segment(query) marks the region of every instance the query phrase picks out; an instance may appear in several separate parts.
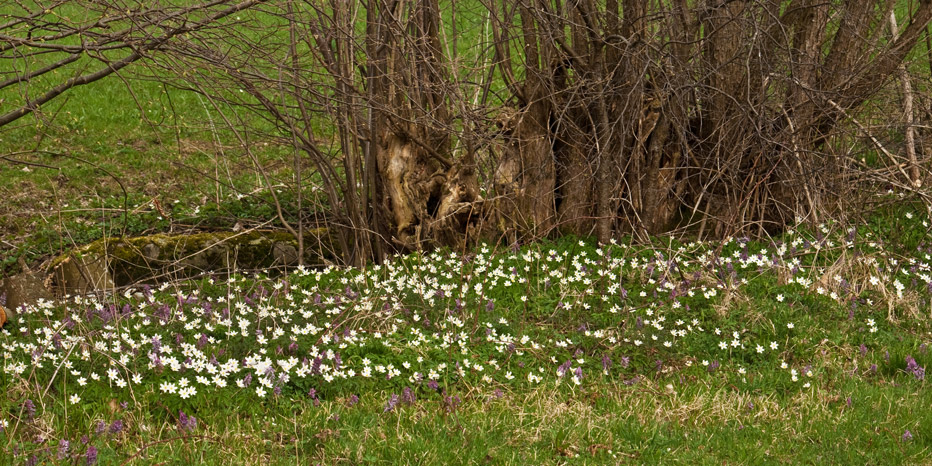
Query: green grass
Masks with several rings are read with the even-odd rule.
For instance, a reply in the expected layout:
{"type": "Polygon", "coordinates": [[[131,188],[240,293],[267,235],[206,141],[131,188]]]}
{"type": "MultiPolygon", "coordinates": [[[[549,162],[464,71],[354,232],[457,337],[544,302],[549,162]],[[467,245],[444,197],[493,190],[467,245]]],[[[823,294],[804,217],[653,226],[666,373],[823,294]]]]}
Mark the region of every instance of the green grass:
{"type": "MultiPolygon", "coordinates": [[[[861,224],[802,228],[777,240],[821,245],[818,251],[801,243],[774,267],[736,265],[743,252],[778,249],[773,243],[729,241],[719,257],[733,259],[733,270],[696,259],[719,245],[656,239],[654,244],[610,249],[629,264],[615,269],[598,260],[600,246],[573,238],[525,246],[515,253],[506,247],[477,248],[467,260],[448,251],[404,257],[376,270],[329,269],[286,277],[294,302],[271,290],[280,281],[257,277],[177,283],[153,295],[153,304],[138,296],[115,296],[93,303],[70,301],[34,310],[0,336],[3,352],[0,463],[85,464],[89,446],[98,449],[100,464],[527,464],[931,464],[932,423],[924,414],[932,400],[926,385],[907,368],[907,357],[928,368],[932,303],[927,283],[928,217],[917,205],[899,201],[861,224]],[[250,371],[239,370],[222,389],[194,383],[193,370],[149,369],[150,337],[157,332],[177,356],[205,334],[219,341],[205,348],[204,359],[266,355],[278,360],[333,349],[358,373],[366,358],[375,365],[448,364],[436,388],[410,381],[412,369],[393,379],[352,377],[329,383],[319,375],[292,378],[259,398],[253,385],[242,390],[234,384],[250,371]],[[254,332],[230,337],[222,331],[222,299],[266,338],[278,329],[287,333],[262,345],[254,332]],[[66,334],[82,342],[68,355],[51,339],[74,314],[84,319],[66,334]],[[107,381],[110,367],[144,375],[143,381],[122,389],[107,381]],[[199,389],[186,400],[159,388],[184,376],[199,389]],[[345,348],[320,336],[341,334],[356,329],[369,340],[345,348]],[[486,337],[527,336],[541,348],[519,343],[522,356],[486,337]],[[135,351],[97,348],[94,343],[120,340],[125,332],[139,348],[135,351]],[[686,278],[695,294],[672,297],[660,285],[686,278]],[[555,371],[566,361],[585,370],[579,386],[555,371]],[[417,399],[385,411],[388,403],[409,387],[417,399]],[[670,328],[703,327],[664,346],[670,328]],[[451,369],[465,358],[484,367],[459,376],[451,369]],[[290,332],[294,324],[315,324],[319,334],[298,336],[290,332]],[[673,256],[681,262],[684,276],[658,266],[673,256]],[[444,297],[425,297],[424,285],[450,287],[444,297]],[[178,427],[180,411],[199,419],[195,429],[178,427]],[[747,348],[719,349],[737,331],[747,348]],[[444,348],[434,333],[465,342],[465,356],[455,342],[444,348]],[[101,317],[110,305],[132,309],[128,315],[101,317]],[[178,305],[177,292],[189,297],[197,291],[196,305],[178,305]],[[439,329],[450,311],[463,325],[439,329]],[[31,363],[35,350],[62,358],[31,363]],[[664,314],[663,332],[644,322],[664,314]],[[541,382],[527,381],[528,371],[540,367],[541,382]],[[844,243],[852,226],[857,234],[852,250],[844,243]],[[513,267],[523,281],[505,285],[513,267]],[[26,399],[37,405],[35,417],[27,416],[26,399]],[[854,250],[878,264],[857,263],[854,250]],[[606,375],[601,372],[604,355],[613,361],[606,375]],[[22,374],[7,369],[17,362],[28,368],[22,374]],[[162,323],[163,306],[177,312],[162,323]],[[95,371],[102,380],[78,384],[95,371]],[[124,426],[117,434],[108,431],[118,419],[124,426]],[[57,366],[64,358],[78,375],[57,366]],[[591,282],[569,281],[578,271],[591,282]],[[792,274],[791,258],[799,259],[799,271],[792,274]],[[71,447],[58,458],[63,439],[71,447]],[[906,287],[898,297],[894,279],[906,287]],[[350,300],[347,289],[364,297],[350,300]]],[[[273,219],[271,202],[249,161],[232,145],[230,136],[203,123],[211,108],[191,94],[128,76],[130,87],[117,77],[75,89],[46,109],[54,121],[27,120],[0,133],[0,152],[54,169],[0,162],[0,273],[15,273],[19,256],[35,262],[105,235],[230,228],[236,223],[273,219]]],[[[291,155],[277,146],[259,151],[264,168],[287,176],[291,155]]],[[[463,14],[457,28],[473,35],[481,32],[482,20],[463,14]]],[[[463,37],[458,44],[465,63],[475,52],[463,37]]],[[[287,189],[279,195],[287,207],[295,204],[287,189]]],[[[922,41],[911,67],[922,67],[922,41]]]]}
{"type": "MultiPolygon", "coordinates": [[[[321,464],[535,464],[696,463],[913,464],[929,462],[932,425],[921,414],[932,398],[917,370],[931,363],[929,258],[922,248],[893,252],[876,244],[870,231],[850,236],[848,226],[824,225],[813,231],[792,232],[773,243],[747,242],[599,246],[571,238],[514,249],[482,247],[465,256],[442,251],[399,258],[381,267],[304,271],[274,280],[261,277],[215,277],[112,298],[35,307],[0,336],[4,351],[0,445],[9,461],[55,460],[61,439],[70,442],[69,462],[85,462],[91,444],[104,464],[118,464],[134,456],[138,462],[321,464]],[[216,385],[215,370],[231,360],[240,362],[216,385]],[[178,427],[181,412],[198,419],[197,427],[178,427]],[[117,434],[108,431],[116,420],[123,423],[117,434]],[[186,383],[197,392],[181,396],[186,383]]],[[[913,212],[899,224],[919,232],[927,219],[913,212]]]]}

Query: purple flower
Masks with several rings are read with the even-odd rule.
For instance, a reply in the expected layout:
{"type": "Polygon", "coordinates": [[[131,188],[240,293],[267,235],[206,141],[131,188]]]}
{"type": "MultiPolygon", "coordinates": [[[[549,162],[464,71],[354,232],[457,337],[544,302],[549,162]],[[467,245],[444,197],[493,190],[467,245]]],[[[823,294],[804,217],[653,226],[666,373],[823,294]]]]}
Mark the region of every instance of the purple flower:
{"type": "Polygon", "coordinates": [[[461,402],[460,397],[453,395],[455,396],[445,396],[443,400],[443,406],[445,411],[449,413],[453,411],[458,407],[461,402]]]}
{"type": "Polygon", "coordinates": [[[313,400],[313,405],[316,407],[320,405],[320,401],[314,388],[310,388],[308,392],[308,397],[313,400]]]}
{"type": "Polygon", "coordinates": [[[908,355],[906,358],[907,367],[906,365],[906,371],[912,373],[917,380],[923,380],[924,378],[925,371],[924,367],[919,366],[915,359],[908,355]]]}
{"type": "Polygon", "coordinates": [[[570,360],[567,360],[557,368],[557,370],[558,376],[562,377],[564,375],[570,370],[571,362],[570,360]]]}
{"type": "Polygon", "coordinates": [[[709,365],[707,369],[708,373],[713,373],[720,367],[720,363],[716,360],[713,360],[709,365]]]}
{"type": "Polygon", "coordinates": [[[194,416],[190,416],[186,415],[183,411],[179,411],[178,426],[179,430],[186,431],[194,431],[197,427],[197,420],[194,416]]]}
{"type": "Polygon", "coordinates": [[[862,358],[867,356],[867,350],[868,352],[866,345],[862,343],[859,348],[860,354],[862,358]]]}
{"type": "Polygon", "coordinates": [[[100,420],[96,423],[95,432],[96,435],[100,435],[106,431],[107,427],[106,423],[104,421],[100,420]]]}
{"type": "Polygon", "coordinates": [[[902,441],[904,442],[911,441],[913,438],[913,436],[909,430],[908,429],[903,433],[902,437],[902,441]]]}
{"type": "Polygon", "coordinates": [[[350,408],[351,407],[355,405],[359,402],[359,398],[356,394],[352,394],[348,399],[347,404],[350,408]]]}
{"type": "Polygon", "coordinates": [[[98,451],[95,446],[92,445],[88,447],[86,454],[86,465],[94,465],[97,461],[98,451]]]}
{"type": "Polygon", "coordinates": [[[152,349],[153,353],[159,353],[159,352],[161,348],[161,343],[160,338],[158,335],[154,335],[151,341],[152,349]]]}
{"type": "Polygon", "coordinates": [[[406,386],[402,391],[401,400],[404,404],[409,405],[413,404],[416,400],[416,396],[411,388],[406,386]]]}
{"type": "Polygon", "coordinates": [[[602,359],[602,363],[603,371],[607,372],[610,368],[612,363],[611,359],[608,355],[604,355],[602,359]]]}
{"type": "Polygon", "coordinates": [[[109,428],[109,432],[114,435],[120,433],[123,429],[124,425],[122,420],[118,419],[114,421],[113,422],[109,428]]]}
{"type": "Polygon", "coordinates": [[[23,411],[27,420],[31,420],[34,419],[36,412],[36,407],[31,399],[27,399],[23,404],[23,411]]]}
{"type": "Polygon", "coordinates": [[[439,390],[439,384],[434,380],[429,380],[427,383],[428,388],[429,388],[436,391],[439,390]]]}
{"type": "Polygon", "coordinates": [[[383,412],[389,412],[393,410],[397,405],[399,401],[399,398],[397,394],[392,394],[385,406],[383,412]]]}
{"type": "Polygon", "coordinates": [[[70,448],[70,443],[67,439],[63,439],[59,441],[59,446],[57,455],[57,459],[61,460],[66,458],[68,456],[70,448]]]}

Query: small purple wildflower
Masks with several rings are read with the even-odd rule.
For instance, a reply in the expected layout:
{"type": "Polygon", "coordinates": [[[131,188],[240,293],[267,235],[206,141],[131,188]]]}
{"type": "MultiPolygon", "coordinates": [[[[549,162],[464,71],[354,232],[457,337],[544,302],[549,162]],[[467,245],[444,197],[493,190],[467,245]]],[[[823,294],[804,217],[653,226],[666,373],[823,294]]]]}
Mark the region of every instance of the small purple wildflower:
{"type": "Polygon", "coordinates": [[[868,351],[866,345],[862,343],[859,347],[860,354],[862,358],[865,357],[866,357],[868,351]]]}
{"type": "Polygon", "coordinates": [[[461,402],[460,397],[453,395],[455,396],[445,396],[443,401],[443,405],[444,409],[447,413],[451,413],[458,407],[461,402]]]}
{"type": "Polygon", "coordinates": [[[720,363],[716,360],[713,360],[709,365],[707,369],[708,373],[713,373],[720,367],[720,363]]]}
{"type": "Polygon", "coordinates": [[[359,401],[359,397],[355,394],[353,394],[348,398],[347,402],[347,406],[351,407],[356,405],[359,401]]]}
{"type": "Polygon", "coordinates": [[[36,411],[36,407],[31,399],[27,399],[23,404],[23,409],[25,416],[27,420],[31,420],[35,418],[36,411]]]}
{"type": "Polygon", "coordinates": [[[186,430],[190,432],[196,430],[197,426],[197,420],[194,416],[190,416],[186,415],[183,411],[179,411],[178,426],[179,430],[185,431],[186,430]]]}
{"type": "Polygon", "coordinates": [[[906,371],[914,375],[917,380],[923,380],[924,378],[925,371],[924,367],[919,366],[915,360],[910,354],[906,358],[907,367],[906,365],[906,371]]]}
{"type": "Polygon", "coordinates": [[[571,361],[567,360],[557,368],[557,373],[559,377],[561,377],[567,373],[570,369],[571,365],[571,361]]]}
{"type": "Polygon", "coordinates": [[[70,443],[67,439],[63,439],[59,441],[57,457],[58,460],[62,460],[68,457],[70,447],[70,443]]]}
{"type": "Polygon", "coordinates": [[[902,437],[902,441],[904,442],[911,441],[913,438],[913,436],[909,430],[908,429],[903,433],[902,437]]]}
{"type": "Polygon", "coordinates": [[[107,425],[104,421],[100,420],[96,423],[95,432],[96,435],[100,435],[104,433],[107,429],[107,425]]]}
{"type": "Polygon", "coordinates": [[[110,434],[114,435],[119,433],[123,430],[124,424],[122,420],[118,419],[114,421],[110,424],[109,430],[110,434]]]}
{"type": "Polygon", "coordinates": [[[406,386],[402,391],[401,400],[405,405],[410,405],[416,402],[416,397],[414,392],[411,388],[406,386]]]}
{"type": "Polygon", "coordinates": [[[96,447],[92,445],[90,445],[87,450],[86,455],[86,465],[92,465],[96,464],[98,455],[98,451],[96,447]]]}
{"type": "Polygon", "coordinates": [[[387,402],[383,410],[383,412],[389,412],[393,410],[397,405],[399,401],[399,399],[398,395],[393,393],[387,402]]]}

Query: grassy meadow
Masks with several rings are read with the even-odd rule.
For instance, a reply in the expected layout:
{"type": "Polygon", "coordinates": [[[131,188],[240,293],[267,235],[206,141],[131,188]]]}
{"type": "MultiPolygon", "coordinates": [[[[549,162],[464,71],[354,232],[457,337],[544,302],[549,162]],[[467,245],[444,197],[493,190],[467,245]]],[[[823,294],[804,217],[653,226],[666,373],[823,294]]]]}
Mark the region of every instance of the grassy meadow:
{"type": "MultiPolygon", "coordinates": [[[[925,386],[925,369],[932,361],[932,221],[926,208],[892,191],[876,198],[887,206],[856,224],[802,225],[769,240],[734,238],[709,243],[661,236],[645,244],[624,237],[608,245],[575,236],[526,244],[482,244],[466,251],[442,250],[405,256],[361,269],[336,267],[211,275],[201,279],[130,288],[108,296],[87,296],[37,303],[0,331],[0,464],[323,464],[578,465],[605,464],[932,464],[932,393],[925,386]]],[[[42,112],[0,130],[0,277],[39,267],[54,255],[106,236],[278,226],[275,209],[252,160],[216,126],[214,109],[195,95],[126,74],[74,89],[42,112]]],[[[255,149],[261,168],[287,181],[293,153],[272,144],[255,149]]],[[[463,34],[488,34],[479,20],[461,17],[463,34]]],[[[279,201],[294,208],[293,186],[282,181],[279,201]]],[[[0,109],[6,110],[23,89],[0,91],[0,109]]],[[[912,68],[927,67],[925,45],[919,45],[912,68]]],[[[467,39],[459,43],[464,63],[474,60],[467,39]]]]}
{"type": "Polygon", "coordinates": [[[932,399],[925,385],[925,366],[932,360],[928,316],[932,309],[932,271],[925,216],[904,207],[879,221],[860,226],[824,225],[811,231],[801,228],[768,242],[734,239],[716,243],[679,242],[664,238],[651,245],[596,244],[584,239],[495,247],[487,244],[465,254],[447,251],[403,257],[364,269],[299,269],[285,276],[231,275],[129,290],[106,298],[76,297],[61,303],[40,303],[2,332],[4,400],[0,401],[2,456],[11,463],[138,464],[170,463],[317,464],[650,464],[662,463],[741,464],[914,464],[928,462],[932,423],[922,414],[932,399]],[[895,244],[880,238],[898,236],[895,244]]]}

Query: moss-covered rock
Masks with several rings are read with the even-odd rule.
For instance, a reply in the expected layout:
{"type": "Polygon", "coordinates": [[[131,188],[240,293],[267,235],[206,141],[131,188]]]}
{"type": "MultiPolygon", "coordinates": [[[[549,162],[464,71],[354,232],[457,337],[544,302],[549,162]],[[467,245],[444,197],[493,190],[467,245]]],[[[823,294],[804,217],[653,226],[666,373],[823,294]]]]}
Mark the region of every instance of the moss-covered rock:
{"type": "MultiPolygon", "coordinates": [[[[106,286],[112,283],[121,286],[141,282],[150,282],[195,276],[207,272],[218,272],[239,269],[265,269],[284,266],[295,266],[298,262],[297,238],[284,231],[254,231],[245,232],[205,232],[181,235],[160,234],[130,238],[104,238],[53,260],[50,267],[55,284],[68,292],[86,292],[88,283],[82,282],[77,277],[97,277],[94,282],[106,286]],[[104,271],[111,277],[111,283],[103,279],[104,271]],[[106,264],[106,268],[92,268],[96,264],[106,264]]],[[[326,227],[305,232],[304,264],[310,267],[331,263],[335,260],[334,244],[326,227]]]]}

